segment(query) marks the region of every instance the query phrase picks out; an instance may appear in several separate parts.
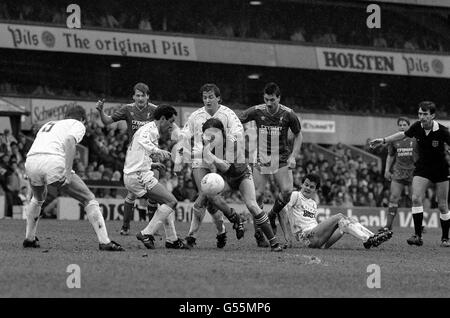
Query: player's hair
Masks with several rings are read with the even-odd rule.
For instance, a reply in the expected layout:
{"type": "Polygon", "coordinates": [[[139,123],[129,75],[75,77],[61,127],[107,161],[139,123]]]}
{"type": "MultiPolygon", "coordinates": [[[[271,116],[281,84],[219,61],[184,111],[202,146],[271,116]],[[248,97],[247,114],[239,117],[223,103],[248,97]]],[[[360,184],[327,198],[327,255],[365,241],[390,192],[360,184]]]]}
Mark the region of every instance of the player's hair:
{"type": "Polygon", "coordinates": [[[271,95],[275,94],[278,98],[281,94],[281,92],[279,87],[276,83],[272,82],[269,83],[268,82],[264,88],[264,94],[271,95]]]}
{"type": "Polygon", "coordinates": [[[316,188],[317,190],[320,186],[320,176],[314,173],[309,173],[303,178],[302,183],[304,183],[307,178],[310,182],[312,182],[316,183],[316,188]]]}
{"type": "Polygon", "coordinates": [[[85,110],[82,106],[78,105],[71,105],[66,110],[64,118],[67,119],[73,119],[81,121],[83,121],[83,120],[87,122],[87,115],[85,110]]]}
{"type": "Polygon", "coordinates": [[[430,114],[435,114],[436,110],[436,105],[431,101],[423,101],[419,103],[419,109],[421,109],[425,112],[430,111],[430,114]]]}
{"type": "Polygon", "coordinates": [[[167,119],[168,119],[175,115],[176,116],[177,115],[177,111],[176,110],[173,106],[166,104],[161,104],[163,105],[159,105],[155,110],[153,116],[155,120],[159,120],[163,116],[167,119]]]}
{"type": "Polygon", "coordinates": [[[220,90],[216,84],[210,83],[205,83],[200,89],[200,94],[203,94],[203,92],[213,91],[216,97],[220,97],[221,95],[220,90]]]}
{"type": "Polygon", "coordinates": [[[224,142],[226,140],[225,129],[223,124],[219,119],[215,118],[209,118],[202,126],[202,130],[203,134],[208,128],[215,128],[221,130],[223,137],[224,142]]]}
{"type": "Polygon", "coordinates": [[[146,95],[149,95],[149,89],[148,85],[147,85],[144,83],[140,82],[138,83],[134,86],[133,91],[135,94],[136,90],[140,91],[146,95]]]}
{"type": "Polygon", "coordinates": [[[401,124],[399,123],[403,121],[406,122],[409,126],[410,124],[410,122],[408,118],[404,117],[399,117],[397,120],[397,125],[401,124]]]}

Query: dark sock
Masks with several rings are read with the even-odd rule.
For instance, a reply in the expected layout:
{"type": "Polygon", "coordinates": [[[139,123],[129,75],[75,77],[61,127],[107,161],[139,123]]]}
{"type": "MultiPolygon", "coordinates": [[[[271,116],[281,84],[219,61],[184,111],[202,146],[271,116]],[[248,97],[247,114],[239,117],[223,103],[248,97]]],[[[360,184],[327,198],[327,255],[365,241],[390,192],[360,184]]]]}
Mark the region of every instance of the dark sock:
{"type": "Polygon", "coordinates": [[[392,229],[393,222],[397,213],[397,211],[398,207],[396,206],[392,207],[389,207],[388,210],[387,220],[386,227],[389,227],[387,228],[392,229]]]}
{"type": "Polygon", "coordinates": [[[442,239],[449,239],[449,238],[450,220],[444,220],[440,219],[441,226],[442,232],[442,239]]]}
{"type": "Polygon", "coordinates": [[[419,213],[414,213],[413,216],[415,232],[415,234],[419,236],[420,238],[422,235],[422,228],[423,216],[423,212],[419,213]]]}
{"type": "Polygon", "coordinates": [[[126,201],[125,200],[124,207],[123,223],[122,227],[128,229],[130,228],[130,222],[133,216],[134,203],[130,203],[126,201]]]}
{"type": "Polygon", "coordinates": [[[269,214],[273,215],[273,213],[277,214],[278,215],[281,211],[287,204],[289,202],[285,202],[281,196],[281,194],[279,194],[276,199],[271,211],[270,210],[269,214]]]}
{"type": "Polygon", "coordinates": [[[272,229],[269,223],[267,215],[265,212],[263,212],[255,216],[255,221],[268,240],[271,246],[278,244],[278,241],[276,237],[273,233],[272,229]]]}

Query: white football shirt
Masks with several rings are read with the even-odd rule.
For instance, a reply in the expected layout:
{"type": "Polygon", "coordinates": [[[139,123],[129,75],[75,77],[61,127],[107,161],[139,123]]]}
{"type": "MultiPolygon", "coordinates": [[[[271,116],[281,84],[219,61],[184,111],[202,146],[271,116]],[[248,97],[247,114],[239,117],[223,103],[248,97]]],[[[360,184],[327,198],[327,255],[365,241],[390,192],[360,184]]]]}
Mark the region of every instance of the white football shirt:
{"type": "Polygon", "coordinates": [[[132,140],[129,145],[126,156],[124,167],[124,174],[129,174],[141,171],[145,171],[146,172],[151,170],[152,158],[149,156],[159,149],[158,144],[159,136],[159,132],[154,121],[152,121],[139,128],[135,133],[132,140]]]}
{"type": "Polygon", "coordinates": [[[43,125],[38,132],[34,141],[27,155],[28,156],[39,154],[48,154],[59,155],[65,157],[64,143],[67,137],[73,136],[78,144],[81,141],[85,135],[86,129],[82,122],[74,119],[64,119],[57,121],[50,121],[43,125]]]}
{"type": "Polygon", "coordinates": [[[194,143],[192,151],[194,154],[194,158],[201,158],[201,155],[203,147],[202,138],[202,126],[209,118],[218,118],[223,124],[225,129],[226,135],[231,141],[235,141],[242,137],[244,133],[243,125],[233,110],[220,104],[219,107],[215,114],[211,116],[203,107],[197,110],[190,115],[182,130],[182,133],[188,140],[194,136],[194,143]]]}
{"type": "Polygon", "coordinates": [[[305,198],[300,191],[293,191],[289,202],[286,206],[286,211],[290,222],[292,233],[303,232],[311,229],[318,225],[316,218],[318,213],[317,208],[317,203],[312,199],[305,198]]]}

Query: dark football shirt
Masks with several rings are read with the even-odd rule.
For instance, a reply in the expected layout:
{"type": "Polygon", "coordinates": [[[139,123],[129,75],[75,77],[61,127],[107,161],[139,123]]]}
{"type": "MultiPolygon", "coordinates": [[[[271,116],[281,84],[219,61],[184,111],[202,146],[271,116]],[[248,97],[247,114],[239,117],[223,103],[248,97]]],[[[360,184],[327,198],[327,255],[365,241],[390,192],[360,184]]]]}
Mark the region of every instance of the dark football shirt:
{"type": "Polygon", "coordinates": [[[404,134],[408,137],[415,137],[418,145],[418,159],[415,166],[432,167],[440,167],[447,166],[445,151],[445,143],[450,146],[450,134],[448,128],[434,121],[432,130],[426,135],[420,121],[416,121],[404,134]]]}
{"type": "Polygon", "coordinates": [[[395,162],[392,170],[414,170],[415,152],[417,146],[416,143],[416,139],[407,137],[405,139],[389,143],[388,147],[388,151],[389,155],[395,157],[395,162]]]}
{"type": "Polygon", "coordinates": [[[292,147],[289,146],[288,139],[288,130],[290,129],[296,136],[301,130],[301,125],[299,119],[292,109],[289,108],[280,104],[279,110],[275,113],[271,114],[268,109],[266,104],[262,104],[251,107],[243,112],[238,116],[242,123],[246,123],[254,120],[257,127],[258,159],[264,163],[274,159],[272,153],[278,150],[279,152],[279,160],[285,162],[287,160],[292,151],[292,147]],[[276,142],[273,144],[273,140],[276,142]]]}
{"type": "Polygon", "coordinates": [[[134,134],[138,129],[147,123],[153,121],[153,114],[157,106],[150,103],[148,105],[141,109],[138,108],[135,103],[131,103],[122,106],[112,114],[111,118],[116,122],[124,119],[127,123],[127,129],[130,142],[134,134]]]}

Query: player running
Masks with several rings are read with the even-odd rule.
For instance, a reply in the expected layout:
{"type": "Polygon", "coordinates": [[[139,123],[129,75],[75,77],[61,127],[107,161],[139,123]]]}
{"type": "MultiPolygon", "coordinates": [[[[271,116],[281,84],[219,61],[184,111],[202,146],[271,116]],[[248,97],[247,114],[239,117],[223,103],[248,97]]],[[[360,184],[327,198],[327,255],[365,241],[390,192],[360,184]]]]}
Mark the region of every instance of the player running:
{"type": "MultiPolygon", "coordinates": [[[[275,222],[276,218],[289,200],[293,187],[293,176],[292,171],[296,166],[296,161],[295,157],[299,154],[303,140],[300,121],[292,109],[280,104],[281,94],[280,89],[276,83],[268,83],[265,87],[263,96],[265,103],[260,105],[254,106],[241,113],[239,118],[243,124],[254,120],[257,127],[257,161],[253,169],[253,175],[255,180],[257,201],[260,208],[263,209],[264,190],[271,174],[273,175],[280,191],[272,209],[269,213],[269,218],[274,231],[276,232],[275,222]],[[292,149],[288,144],[288,134],[289,128],[294,135],[294,143],[292,149]]],[[[268,245],[255,221],[255,238],[259,247],[267,247],[268,245]]],[[[287,241],[287,233],[281,221],[280,224],[287,241]]]]}
{"type": "MultiPolygon", "coordinates": [[[[129,145],[126,156],[124,168],[124,184],[128,191],[138,198],[145,197],[150,200],[154,200],[161,204],[145,229],[139,232],[136,236],[148,249],[155,249],[154,236],[160,225],[172,215],[177,204],[177,199],[162,185],[158,181],[155,177],[152,169],[165,167],[162,163],[152,161],[152,157],[155,156],[162,160],[170,159],[170,152],[163,150],[158,147],[158,142],[161,131],[171,131],[177,115],[176,109],[168,105],[161,105],[154,110],[154,121],[146,124],[136,131],[129,145]]],[[[170,244],[176,246],[177,249],[185,249],[189,248],[176,235],[176,230],[173,235],[166,238],[171,240],[170,244]]]]}
{"type": "MultiPolygon", "coordinates": [[[[221,192],[227,192],[231,190],[239,190],[248,209],[254,218],[255,222],[267,238],[270,244],[272,251],[278,252],[282,250],[273,232],[268,220],[267,214],[260,209],[256,201],[255,189],[251,170],[245,160],[238,161],[238,153],[234,148],[226,145],[231,142],[226,139],[225,129],[221,121],[216,118],[210,118],[202,126],[204,145],[204,158],[206,163],[212,164],[217,168],[218,172],[224,179],[225,183],[225,189],[221,192]],[[228,151],[232,154],[230,155],[225,153],[228,151]],[[232,158],[231,162],[228,158],[232,158]]],[[[234,226],[238,239],[244,236],[244,228],[239,215],[231,208],[230,208],[221,195],[207,195],[208,200],[215,206],[223,212],[234,226]]]]}
{"type": "Polygon", "coordinates": [[[202,157],[203,150],[202,135],[202,128],[204,123],[210,118],[217,118],[222,122],[225,128],[227,137],[231,141],[235,141],[243,137],[243,127],[236,115],[230,108],[220,104],[221,97],[219,88],[214,84],[207,84],[202,86],[200,89],[204,106],[191,114],[181,132],[186,146],[184,148],[189,150],[193,138],[192,157],[192,169],[195,182],[199,193],[193,207],[193,215],[188,235],[185,242],[192,248],[196,243],[196,234],[198,231],[206,210],[211,214],[217,229],[218,233],[216,237],[217,241],[217,248],[223,248],[227,243],[226,229],[223,223],[223,217],[222,212],[218,211],[216,207],[208,203],[206,196],[202,193],[200,184],[202,179],[207,173],[211,172],[209,165],[205,163],[202,157]]]}
{"type": "Polygon", "coordinates": [[[328,248],[341,239],[345,232],[363,241],[363,246],[367,249],[378,246],[392,237],[392,231],[386,231],[375,234],[359,223],[355,218],[347,217],[340,213],[334,215],[319,223],[317,221],[318,210],[316,201],[313,199],[317,190],[320,185],[320,177],[315,174],[309,174],[304,177],[300,191],[293,191],[289,201],[286,206],[286,212],[287,220],[282,219],[290,229],[295,238],[309,248],[328,248]]]}
{"type": "MultiPolygon", "coordinates": [[[[413,177],[414,167],[414,157],[416,149],[416,139],[407,137],[401,140],[389,143],[388,148],[388,155],[386,161],[385,178],[391,181],[390,190],[390,194],[388,212],[387,221],[386,225],[379,230],[392,230],[392,225],[396,215],[400,198],[405,186],[411,186],[413,177]]],[[[396,120],[399,132],[405,132],[410,126],[410,122],[406,117],[401,117],[396,120]]]]}
{"type": "Polygon", "coordinates": [[[28,153],[25,164],[26,172],[31,184],[33,195],[26,211],[27,218],[26,237],[23,243],[24,248],[36,248],[40,247],[36,232],[41,209],[47,194],[47,186],[56,186],[71,197],[79,201],[84,207],[88,219],[96,232],[99,242],[99,249],[105,251],[124,251],[121,245],[109,239],[104,219],[97,200],[93,194],[79,176],[72,171],[73,160],[76,152],[76,144],[80,142],[84,136],[86,131],[85,125],[87,120],[85,109],[77,105],[67,109],[63,120],[48,122],[41,127],[28,153]]]}
{"type": "Polygon", "coordinates": [[[430,101],[424,101],[419,104],[418,117],[420,118],[405,131],[401,131],[387,137],[374,139],[370,141],[370,146],[374,147],[387,142],[392,142],[404,139],[406,137],[410,138],[415,137],[417,141],[418,159],[415,163],[415,167],[412,185],[412,210],[415,232],[413,236],[406,241],[410,245],[415,245],[419,246],[423,245],[422,235],[423,229],[422,225],[423,219],[423,199],[427,188],[430,182],[436,184],[436,195],[440,212],[440,221],[442,230],[441,247],[450,247],[449,237],[450,219],[450,214],[448,210],[448,199],[449,183],[448,178],[449,172],[445,154],[446,155],[445,144],[450,145],[450,134],[448,129],[434,120],[435,118],[436,107],[434,103],[430,101]]]}

